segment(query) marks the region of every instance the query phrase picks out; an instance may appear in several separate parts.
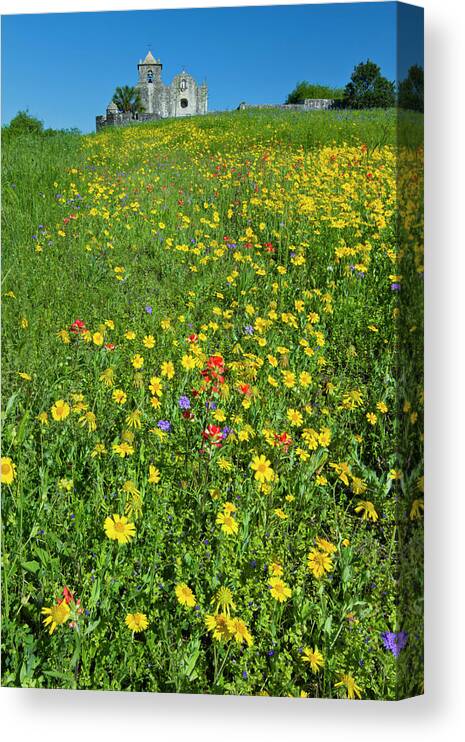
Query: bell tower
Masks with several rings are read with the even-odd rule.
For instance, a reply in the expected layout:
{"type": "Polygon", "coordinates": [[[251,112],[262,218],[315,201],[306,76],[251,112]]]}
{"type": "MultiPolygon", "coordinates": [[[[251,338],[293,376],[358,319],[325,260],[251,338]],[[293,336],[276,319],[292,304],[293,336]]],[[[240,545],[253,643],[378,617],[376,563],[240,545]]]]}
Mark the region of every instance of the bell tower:
{"type": "Polygon", "coordinates": [[[154,113],[154,98],[158,94],[154,91],[162,85],[161,75],[162,67],[161,61],[155,59],[150,50],[144,60],[140,60],[138,67],[139,79],[136,87],[139,89],[144,107],[146,113],[154,113]]]}

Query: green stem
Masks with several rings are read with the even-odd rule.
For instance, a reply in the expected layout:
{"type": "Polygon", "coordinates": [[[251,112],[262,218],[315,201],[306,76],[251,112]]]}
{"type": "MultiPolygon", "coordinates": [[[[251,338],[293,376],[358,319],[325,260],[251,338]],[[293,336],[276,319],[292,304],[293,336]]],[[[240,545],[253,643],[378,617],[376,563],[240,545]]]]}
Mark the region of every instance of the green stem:
{"type": "Polygon", "coordinates": [[[216,673],[215,674],[214,681],[214,685],[216,684],[218,679],[221,675],[226,662],[229,657],[230,652],[231,648],[231,644],[230,644],[226,652],[225,657],[218,672],[216,673]]]}

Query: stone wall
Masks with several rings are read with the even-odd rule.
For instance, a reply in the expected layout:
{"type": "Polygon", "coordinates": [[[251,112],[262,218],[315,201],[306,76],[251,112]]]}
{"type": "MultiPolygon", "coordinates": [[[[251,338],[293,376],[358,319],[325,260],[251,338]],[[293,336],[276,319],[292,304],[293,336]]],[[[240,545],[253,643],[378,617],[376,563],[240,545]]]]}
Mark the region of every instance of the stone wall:
{"type": "Polygon", "coordinates": [[[276,109],[302,111],[319,110],[326,110],[337,107],[338,101],[331,99],[305,99],[304,103],[294,104],[248,104],[244,102],[240,103],[238,110],[255,109],[276,109]]]}
{"type": "Polygon", "coordinates": [[[305,110],[326,110],[335,107],[336,103],[335,99],[305,99],[303,104],[305,110]]]}
{"type": "Polygon", "coordinates": [[[107,113],[107,116],[96,116],[96,130],[97,132],[106,127],[126,126],[132,124],[142,123],[144,122],[158,120],[163,117],[156,113],[143,113],[133,114],[129,112],[125,113],[121,112],[113,113],[107,113]]]}

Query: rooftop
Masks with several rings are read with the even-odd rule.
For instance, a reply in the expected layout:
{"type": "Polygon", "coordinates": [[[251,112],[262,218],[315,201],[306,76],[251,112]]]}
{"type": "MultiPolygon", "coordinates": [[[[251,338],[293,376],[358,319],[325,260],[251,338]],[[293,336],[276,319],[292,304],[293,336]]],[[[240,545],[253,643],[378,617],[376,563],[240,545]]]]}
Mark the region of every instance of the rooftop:
{"type": "Polygon", "coordinates": [[[156,64],[157,62],[155,58],[153,56],[150,50],[141,64],[156,64]]]}

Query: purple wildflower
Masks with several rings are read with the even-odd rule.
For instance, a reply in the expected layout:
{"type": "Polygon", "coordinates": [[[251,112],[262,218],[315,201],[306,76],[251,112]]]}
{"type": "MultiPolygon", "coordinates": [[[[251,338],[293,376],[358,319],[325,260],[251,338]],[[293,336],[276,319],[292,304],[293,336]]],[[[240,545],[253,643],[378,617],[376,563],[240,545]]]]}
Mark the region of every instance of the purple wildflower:
{"type": "Polygon", "coordinates": [[[145,312],[150,315],[152,315],[153,309],[150,305],[146,305],[145,308],[145,312]]]}
{"type": "Polygon", "coordinates": [[[249,335],[253,335],[254,333],[254,329],[252,325],[246,325],[244,328],[245,333],[249,335]]]}
{"type": "Polygon", "coordinates": [[[179,398],[178,402],[180,409],[185,410],[186,410],[190,409],[191,405],[190,401],[188,397],[184,395],[183,395],[179,398]]]}
{"type": "Polygon", "coordinates": [[[396,282],[391,284],[391,291],[400,291],[401,289],[401,284],[396,282]]]}
{"type": "Polygon", "coordinates": [[[157,427],[161,430],[169,433],[171,430],[171,424],[169,421],[165,420],[159,420],[157,423],[157,427]]]}
{"type": "Polygon", "coordinates": [[[405,648],[408,638],[408,634],[404,630],[399,632],[383,632],[381,636],[383,643],[385,649],[392,652],[395,657],[399,656],[401,650],[405,648]]]}

